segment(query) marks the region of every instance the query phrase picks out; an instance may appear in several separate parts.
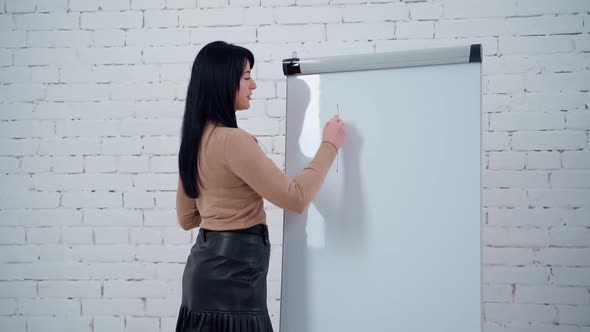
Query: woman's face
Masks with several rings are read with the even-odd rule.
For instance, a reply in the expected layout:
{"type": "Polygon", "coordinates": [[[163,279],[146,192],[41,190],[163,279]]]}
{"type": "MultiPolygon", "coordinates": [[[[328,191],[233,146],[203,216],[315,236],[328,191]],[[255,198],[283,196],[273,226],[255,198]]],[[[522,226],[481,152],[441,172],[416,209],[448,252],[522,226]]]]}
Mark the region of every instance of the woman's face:
{"type": "Polygon", "coordinates": [[[234,106],[236,111],[241,110],[245,110],[250,108],[250,101],[253,89],[256,89],[256,85],[255,81],[251,77],[251,67],[249,61],[246,61],[243,73],[241,77],[240,82],[239,88],[237,92],[235,101],[234,106]]]}

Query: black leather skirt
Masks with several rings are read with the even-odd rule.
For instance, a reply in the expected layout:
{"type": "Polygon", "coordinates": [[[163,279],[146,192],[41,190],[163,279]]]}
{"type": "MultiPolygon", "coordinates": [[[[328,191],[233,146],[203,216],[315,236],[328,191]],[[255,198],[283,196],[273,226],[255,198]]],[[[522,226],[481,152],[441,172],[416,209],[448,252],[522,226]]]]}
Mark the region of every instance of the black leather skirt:
{"type": "Polygon", "coordinates": [[[263,223],[246,229],[225,231],[214,231],[201,228],[187,260],[182,281],[182,301],[175,332],[273,332],[267,306],[267,288],[266,281],[270,256],[270,245],[267,226],[263,223]]]}

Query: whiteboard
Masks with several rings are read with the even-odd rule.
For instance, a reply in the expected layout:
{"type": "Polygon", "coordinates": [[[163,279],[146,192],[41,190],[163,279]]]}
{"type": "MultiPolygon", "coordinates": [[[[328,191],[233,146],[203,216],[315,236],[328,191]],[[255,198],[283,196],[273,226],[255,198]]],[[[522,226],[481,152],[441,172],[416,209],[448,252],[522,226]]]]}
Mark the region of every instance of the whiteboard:
{"type": "MultiPolygon", "coordinates": [[[[321,73],[289,75],[287,79],[286,154],[286,173],[293,178],[310,162],[321,143],[323,126],[338,111],[347,127],[347,138],[320,191],[308,209],[301,215],[285,210],[282,261],[280,332],[434,331],[467,332],[481,331],[481,61],[412,66],[364,70],[347,69],[330,72],[324,66],[321,73]]],[[[355,56],[354,61],[363,63],[362,56],[355,56]]]]}

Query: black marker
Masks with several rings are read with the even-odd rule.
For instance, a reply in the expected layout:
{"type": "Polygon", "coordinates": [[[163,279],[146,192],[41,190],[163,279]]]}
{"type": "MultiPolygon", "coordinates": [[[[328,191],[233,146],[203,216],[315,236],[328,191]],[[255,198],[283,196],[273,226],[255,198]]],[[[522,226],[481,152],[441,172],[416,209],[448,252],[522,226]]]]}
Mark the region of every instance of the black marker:
{"type": "MultiPolygon", "coordinates": [[[[337,152],[337,170],[336,170],[338,174],[339,164],[339,156],[337,152]]],[[[339,106],[337,103],[337,112],[339,118],[340,116],[339,110],[339,106]]]]}

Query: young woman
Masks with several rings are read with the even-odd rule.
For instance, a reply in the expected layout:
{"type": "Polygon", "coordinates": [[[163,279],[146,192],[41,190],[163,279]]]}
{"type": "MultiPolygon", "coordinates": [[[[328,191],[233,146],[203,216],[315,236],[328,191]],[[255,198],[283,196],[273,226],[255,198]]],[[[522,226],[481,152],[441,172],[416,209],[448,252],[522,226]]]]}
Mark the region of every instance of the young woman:
{"type": "Polygon", "coordinates": [[[345,138],[345,125],[336,115],[324,127],[322,142],[314,158],[298,176],[291,180],[266,156],[259,146],[255,137],[238,128],[235,111],[249,109],[251,96],[256,84],[250,75],[255,60],[251,52],[245,48],[218,41],[206,45],[198,54],[193,64],[182,127],[178,162],[179,176],[176,203],[178,222],[184,230],[200,227],[196,242],[192,248],[183,274],[182,287],[182,301],[175,332],[196,331],[219,332],[273,332],[267,308],[267,288],[266,283],[270,254],[270,247],[263,198],[282,208],[301,213],[305,210],[319,190],[345,138]]]}

